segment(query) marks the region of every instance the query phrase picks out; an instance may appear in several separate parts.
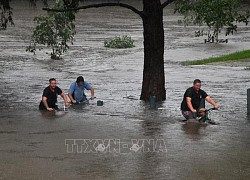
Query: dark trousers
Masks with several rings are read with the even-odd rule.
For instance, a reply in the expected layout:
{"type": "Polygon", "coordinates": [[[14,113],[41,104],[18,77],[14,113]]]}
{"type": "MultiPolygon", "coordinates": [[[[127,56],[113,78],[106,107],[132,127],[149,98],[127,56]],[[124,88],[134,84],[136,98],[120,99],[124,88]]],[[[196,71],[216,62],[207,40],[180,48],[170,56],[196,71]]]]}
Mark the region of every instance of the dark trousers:
{"type": "Polygon", "coordinates": [[[197,119],[195,118],[200,117],[199,113],[198,113],[201,108],[205,108],[205,99],[204,98],[202,99],[201,100],[198,110],[197,108],[197,112],[194,113],[190,111],[182,111],[182,115],[187,119],[185,120],[193,119],[197,119]]]}

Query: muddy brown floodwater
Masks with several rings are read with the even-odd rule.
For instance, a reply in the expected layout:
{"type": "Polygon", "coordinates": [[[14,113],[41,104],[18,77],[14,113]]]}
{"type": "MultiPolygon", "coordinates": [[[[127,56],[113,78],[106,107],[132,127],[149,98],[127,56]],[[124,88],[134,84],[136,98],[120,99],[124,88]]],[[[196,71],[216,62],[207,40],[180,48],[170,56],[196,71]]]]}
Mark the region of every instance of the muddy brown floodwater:
{"type": "MultiPolygon", "coordinates": [[[[204,44],[203,37],[194,37],[194,31],[199,27],[191,26],[185,28],[176,22],[182,17],[174,14],[171,8],[166,9],[164,15],[165,41],[165,62],[167,97],[166,101],[158,105],[158,110],[150,110],[149,105],[144,103],[139,100],[142,79],[143,61],[143,40],[142,23],[139,17],[124,9],[114,8],[93,9],[79,12],[77,16],[77,33],[74,44],[61,60],[53,61],[43,52],[39,52],[35,55],[25,52],[33,26],[33,17],[43,12],[39,9],[33,10],[26,3],[13,4],[15,11],[14,17],[16,25],[5,31],[0,31],[0,109],[0,179],[132,179],[200,179],[250,179],[250,121],[246,115],[246,96],[247,90],[250,86],[250,73],[241,66],[225,66],[221,64],[194,66],[180,66],[181,61],[192,60],[225,54],[239,50],[250,49],[250,27],[239,24],[239,31],[233,36],[228,36],[229,44],[204,44]],[[79,75],[83,75],[87,81],[95,87],[97,99],[105,101],[103,106],[94,105],[78,107],[72,107],[66,112],[60,112],[48,114],[39,112],[38,106],[43,90],[48,84],[48,78],[56,77],[60,87],[66,92],[70,85],[79,75]],[[214,126],[210,125],[204,126],[181,123],[182,117],[179,109],[184,91],[191,86],[194,78],[200,78],[203,82],[202,88],[220,104],[220,111],[214,111],[212,117],[221,124],[214,126]],[[117,35],[130,35],[135,41],[136,47],[131,49],[107,49],[103,47],[103,40],[117,35]],[[134,146],[138,142],[140,147],[134,146]]],[[[63,107],[63,101],[59,98],[58,106],[63,107]]]]}

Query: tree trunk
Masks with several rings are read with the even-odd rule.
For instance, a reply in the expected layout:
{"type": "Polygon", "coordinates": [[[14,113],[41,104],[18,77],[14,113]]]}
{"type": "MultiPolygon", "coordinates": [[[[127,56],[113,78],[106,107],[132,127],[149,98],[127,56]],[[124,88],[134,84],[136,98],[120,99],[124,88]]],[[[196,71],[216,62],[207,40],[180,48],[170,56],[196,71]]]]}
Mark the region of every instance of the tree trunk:
{"type": "Polygon", "coordinates": [[[164,66],[164,40],[163,17],[163,11],[160,0],[143,0],[143,4],[144,6],[143,10],[143,14],[142,20],[143,18],[144,38],[144,63],[143,78],[141,95],[140,99],[145,101],[149,101],[150,96],[156,96],[157,101],[162,101],[166,99],[165,81],[164,66]]]}

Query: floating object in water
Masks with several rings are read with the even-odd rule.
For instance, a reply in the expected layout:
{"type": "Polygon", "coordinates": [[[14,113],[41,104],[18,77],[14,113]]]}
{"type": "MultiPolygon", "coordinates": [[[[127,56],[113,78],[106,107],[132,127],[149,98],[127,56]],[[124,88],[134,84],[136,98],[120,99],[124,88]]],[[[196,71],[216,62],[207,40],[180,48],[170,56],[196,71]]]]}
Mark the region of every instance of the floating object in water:
{"type": "Polygon", "coordinates": [[[168,108],[160,107],[159,106],[158,110],[166,110],[168,108]]]}
{"type": "Polygon", "coordinates": [[[156,109],[156,96],[150,96],[150,108],[155,109],[156,109]]]}
{"type": "Polygon", "coordinates": [[[103,106],[103,101],[99,100],[97,102],[97,106],[103,106]]]}
{"type": "Polygon", "coordinates": [[[88,101],[89,106],[90,105],[92,105],[96,104],[94,98],[90,98],[88,101]]]}
{"type": "Polygon", "coordinates": [[[250,88],[248,89],[247,90],[247,115],[250,116],[250,88]]]}

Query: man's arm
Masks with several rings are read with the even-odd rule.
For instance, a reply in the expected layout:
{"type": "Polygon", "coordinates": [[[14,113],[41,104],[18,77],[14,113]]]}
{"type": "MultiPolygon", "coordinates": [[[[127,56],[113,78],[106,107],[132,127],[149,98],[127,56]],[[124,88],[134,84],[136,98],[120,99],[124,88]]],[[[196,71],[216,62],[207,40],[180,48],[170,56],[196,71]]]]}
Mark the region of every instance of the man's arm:
{"type": "Polygon", "coordinates": [[[196,112],[196,111],[193,107],[193,106],[191,102],[191,98],[190,97],[186,97],[186,99],[187,105],[191,112],[196,112]]]}
{"type": "Polygon", "coordinates": [[[68,96],[71,101],[71,102],[75,104],[76,103],[76,99],[75,101],[72,95],[73,94],[68,93],[68,96]]]}
{"type": "Polygon", "coordinates": [[[91,98],[96,98],[95,95],[93,86],[88,83],[85,81],[84,83],[85,89],[92,91],[91,92],[91,98]]]}
{"type": "Polygon", "coordinates": [[[94,88],[92,86],[90,90],[91,92],[91,97],[93,98],[97,98],[95,97],[94,88]]]}
{"type": "Polygon", "coordinates": [[[73,97],[73,96],[75,85],[73,82],[70,86],[69,90],[68,91],[68,96],[71,102],[74,104],[76,103],[76,101],[73,97]]]}
{"type": "Polygon", "coordinates": [[[214,108],[218,109],[219,107],[219,105],[209,96],[208,95],[205,99],[206,101],[210,103],[210,104],[214,106],[214,108]]]}
{"type": "Polygon", "coordinates": [[[66,106],[69,106],[68,100],[66,95],[62,92],[60,96],[62,97],[64,101],[66,106]]]}
{"type": "Polygon", "coordinates": [[[42,96],[42,100],[43,104],[48,111],[53,111],[53,108],[49,108],[49,107],[47,103],[47,97],[46,96],[42,96]]]}

